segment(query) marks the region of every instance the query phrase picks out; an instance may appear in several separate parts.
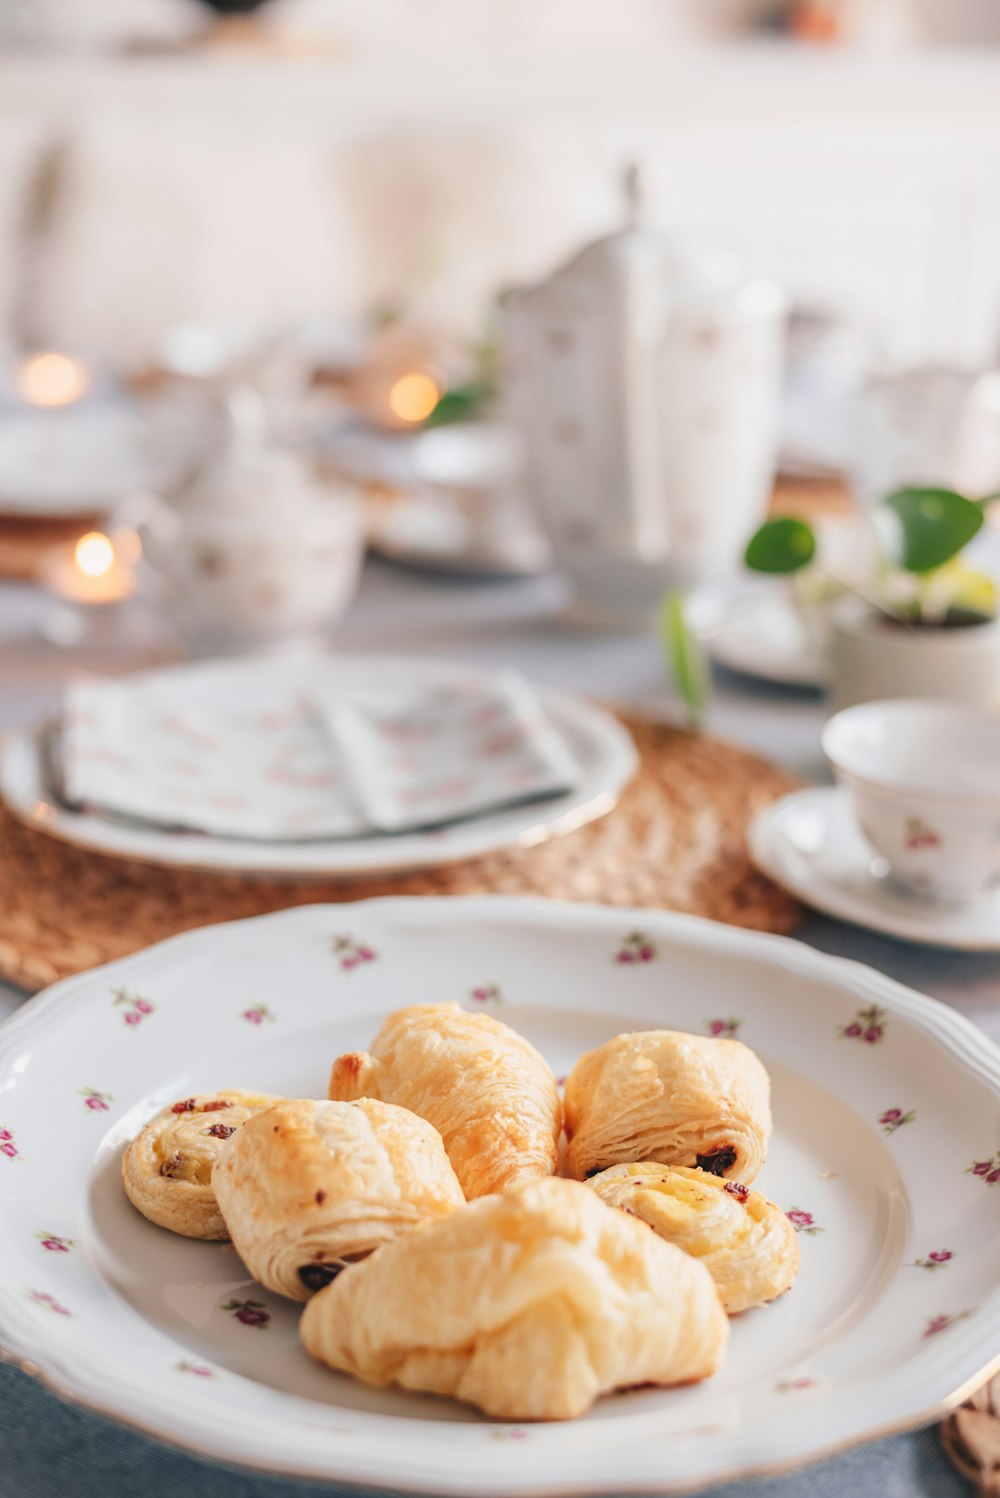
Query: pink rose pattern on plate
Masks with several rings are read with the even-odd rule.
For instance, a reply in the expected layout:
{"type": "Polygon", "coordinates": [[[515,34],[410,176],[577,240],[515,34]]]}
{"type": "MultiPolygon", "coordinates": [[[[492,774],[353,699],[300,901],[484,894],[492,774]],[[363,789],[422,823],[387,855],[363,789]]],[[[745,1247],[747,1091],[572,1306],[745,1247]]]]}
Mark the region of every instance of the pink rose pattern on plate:
{"type": "Polygon", "coordinates": [[[936,849],[942,846],[943,839],[940,834],[928,825],[921,817],[915,815],[905,818],[905,845],[908,851],[916,851],[936,849]]]}
{"type": "Polygon", "coordinates": [[[79,1089],[79,1095],[85,1099],[85,1107],[91,1112],[107,1112],[111,1104],[114,1100],[113,1095],[100,1092],[96,1089],[88,1087],[79,1089]]]}
{"type": "Polygon", "coordinates": [[[900,1128],[913,1122],[917,1116],[915,1110],[905,1111],[897,1106],[884,1110],[878,1120],[884,1134],[890,1135],[900,1128]]]}
{"type": "Polygon", "coordinates": [[[377,960],[377,952],[364,942],[356,942],[350,935],[342,935],[334,938],[332,951],[339,960],[339,967],[345,971],[351,971],[363,965],[377,960]]]}
{"type": "Polygon", "coordinates": [[[51,1253],[68,1253],[75,1246],[76,1240],[65,1238],[53,1233],[42,1231],[34,1235],[40,1242],[42,1248],[51,1253]]]}
{"type": "Polygon", "coordinates": [[[136,1028],[147,1018],[155,1012],[155,1005],[145,998],[137,994],[131,994],[123,988],[113,990],[113,1007],[122,1009],[124,1023],[131,1028],[136,1028]]]}
{"type": "Polygon", "coordinates": [[[656,953],[655,946],[643,933],[636,931],[629,934],[624,940],[621,946],[615,954],[613,960],[619,964],[647,963],[655,959],[656,953]]]}
{"type": "Polygon", "coordinates": [[[13,1132],[5,1127],[0,1127],[0,1154],[9,1159],[22,1159],[13,1132]]]}
{"type": "Polygon", "coordinates": [[[242,1011],[237,1017],[252,1025],[260,1026],[265,1023],[275,1023],[275,1017],[271,1010],[264,1003],[257,1003],[242,1011]]]}
{"type": "Polygon", "coordinates": [[[738,1018],[731,1016],[724,1019],[714,1019],[706,1022],[706,1033],[713,1038],[735,1038],[740,1028],[741,1022],[738,1018]]]}
{"type": "Polygon", "coordinates": [[[777,1392],[782,1393],[798,1392],[818,1388],[820,1384],[820,1380],[808,1375],[783,1378],[777,1381],[774,1387],[777,1392]]]}
{"type": "Polygon", "coordinates": [[[982,1179],[986,1185],[992,1186],[1000,1182],[1000,1150],[996,1154],[984,1160],[975,1161],[967,1168],[966,1172],[982,1179]]]}
{"type": "Polygon", "coordinates": [[[261,1329],[266,1329],[271,1319],[271,1314],[267,1310],[264,1303],[253,1299],[242,1300],[234,1299],[224,1304],[221,1309],[229,1314],[243,1325],[261,1329]]]}
{"type": "Polygon", "coordinates": [[[838,1032],[841,1038],[861,1041],[870,1045],[880,1042],[885,1034],[887,1014],[884,1010],[874,1004],[856,1011],[853,1021],[839,1028],[838,1032]]]}
{"type": "Polygon", "coordinates": [[[174,1366],[175,1371],[186,1373],[205,1379],[210,1379],[216,1377],[214,1370],[204,1365],[192,1363],[186,1360],[179,1360],[174,1366]]]}
{"type": "Polygon", "coordinates": [[[71,1318],[74,1313],[49,1294],[35,1289],[30,1289],[26,1293],[29,1300],[54,1314],[64,1317],[71,1318]]]}
{"type": "Polygon", "coordinates": [[[469,991],[468,997],[478,1003],[499,1003],[504,1002],[500,986],[495,983],[480,984],[469,991]]]}
{"type": "Polygon", "coordinates": [[[929,1319],[923,1333],[925,1338],[937,1335],[959,1321],[968,1318],[972,1313],[968,1309],[960,1312],[939,1314],[929,1319]]]}
{"type": "Polygon", "coordinates": [[[826,1231],[816,1223],[811,1213],[793,1206],[785,1214],[797,1232],[811,1236],[826,1231]]]}
{"type": "Polygon", "coordinates": [[[910,1267],[919,1267],[923,1269],[933,1271],[943,1267],[954,1258],[954,1253],[950,1250],[933,1250],[924,1258],[912,1261],[910,1267]]]}

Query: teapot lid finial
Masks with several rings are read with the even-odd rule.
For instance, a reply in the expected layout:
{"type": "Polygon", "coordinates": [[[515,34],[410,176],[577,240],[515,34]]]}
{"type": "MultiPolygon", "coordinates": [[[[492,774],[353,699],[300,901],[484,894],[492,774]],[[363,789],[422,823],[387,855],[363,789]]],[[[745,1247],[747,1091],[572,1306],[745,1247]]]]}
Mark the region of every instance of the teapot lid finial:
{"type": "Polygon", "coordinates": [[[622,177],[622,182],[625,204],[625,216],[626,228],[636,228],[640,222],[646,197],[645,184],[640,166],[634,159],[625,165],[622,177]]]}

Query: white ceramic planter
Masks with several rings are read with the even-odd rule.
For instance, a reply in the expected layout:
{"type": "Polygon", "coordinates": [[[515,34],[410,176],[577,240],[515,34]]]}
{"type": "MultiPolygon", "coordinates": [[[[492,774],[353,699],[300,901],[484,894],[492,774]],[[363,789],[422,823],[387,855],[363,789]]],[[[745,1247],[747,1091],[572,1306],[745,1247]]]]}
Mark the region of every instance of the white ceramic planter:
{"type": "Polygon", "coordinates": [[[962,627],[944,628],[908,627],[897,625],[862,607],[845,607],[834,612],[831,627],[832,706],[835,711],[861,703],[892,698],[923,698],[946,699],[1000,710],[1000,621],[962,627]]]}

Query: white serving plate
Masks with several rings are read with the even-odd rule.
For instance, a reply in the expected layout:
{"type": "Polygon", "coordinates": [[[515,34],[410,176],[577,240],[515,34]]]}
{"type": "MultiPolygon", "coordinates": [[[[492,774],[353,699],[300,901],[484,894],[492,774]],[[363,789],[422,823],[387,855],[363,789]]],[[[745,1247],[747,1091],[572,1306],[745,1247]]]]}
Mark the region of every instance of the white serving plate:
{"type": "Polygon", "coordinates": [[[794,943],[682,916],[503,898],[422,899],[311,907],[197,931],[57,985],[0,1028],[0,1345],[72,1399],[212,1458],[312,1478],[467,1498],[600,1492],[661,1493],[803,1462],[850,1442],[934,1418],[1000,1362],[1000,1052],[964,1017],[873,972],[794,943]],[[384,1014],[404,1003],[450,999],[496,1014],[530,1037],[562,1075],[582,1051],[625,1028],[663,1025],[737,1034],[758,1051],[772,1074],[776,1133],[759,1186],[798,1218],[803,1273],[789,1295],[735,1320],[723,1370],[699,1386],[611,1395],[577,1423],[499,1424],[442,1398],[371,1389],[310,1361],[297,1340],[297,1308],[253,1284],[229,1247],[180,1240],[146,1222],[123,1198],[118,1167],[124,1143],[165,1100],[227,1085],[322,1096],[332,1056],[367,1043],[384,1014]]]}
{"type": "Polygon", "coordinates": [[[968,905],[932,902],[892,882],[884,859],[878,858],[859,832],[847,791],[840,787],[817,787],[795,792],[758,811],[747,833],[752,860],[761,871],[806,904],[846,922],[917,944],[967,951],[1000,951],[1000,890],[991,891],[968,905]]]}
{"type": "MultiPolygon", "coordinates": [[[[163,829],[70,810],[53,799],[45,781],[38,739],[31,732],[13,736],[0,752],[0,796],[17,816],[46,834],[108,854],[160,864],[216,871],[295,876],[351,876],[392,872],[456,863],[509,847],[529,847],[574,830],[611,810],[638,763],[629,733],[610,713],[573,695],[537,687],[537,695],[582,770],[576,789],[548,800],[511,807],[439,829],[324,841],[254,841],[163,829]]],[[[348,695],[354,686],[456,686],[476,679],[480,672],[448,662],[373,656],[313,659],[296,664],[279,660],[244,663],[208,663],[192,671],[192,682],[203,697],[239,690],[239,677],[250,671],[259,685],[271,671],[286,685],[293,680],[305,690],[315,672],[348,695]]]]}
{"type": "Polygon", "coordinates": [[[145,491],[163,492],[174,488],[196,460],[205,439],[205,413],[176,411],[164,402],[144,406],[127,399],[110,397],[52,411],[11,411],[0,416],[0,514],[41,519],[68,518],[108,511],[131,495],[145,491]]]}

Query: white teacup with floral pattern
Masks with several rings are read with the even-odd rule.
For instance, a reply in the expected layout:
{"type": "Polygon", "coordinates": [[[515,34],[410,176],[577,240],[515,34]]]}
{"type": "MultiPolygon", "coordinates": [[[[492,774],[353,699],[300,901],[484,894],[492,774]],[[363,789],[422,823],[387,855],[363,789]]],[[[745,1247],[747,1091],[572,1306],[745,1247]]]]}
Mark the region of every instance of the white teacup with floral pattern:
{"type": "Polygon", "coordinates": [[[953,903],[969,903],[1000,882],[1000,715],[946,701],[912,699],[874,702],[851,707],[831,717],[823,732],[823,748],[839,783],[847,789],[860,830],[898,883],[930,899],[953,903]]]}

